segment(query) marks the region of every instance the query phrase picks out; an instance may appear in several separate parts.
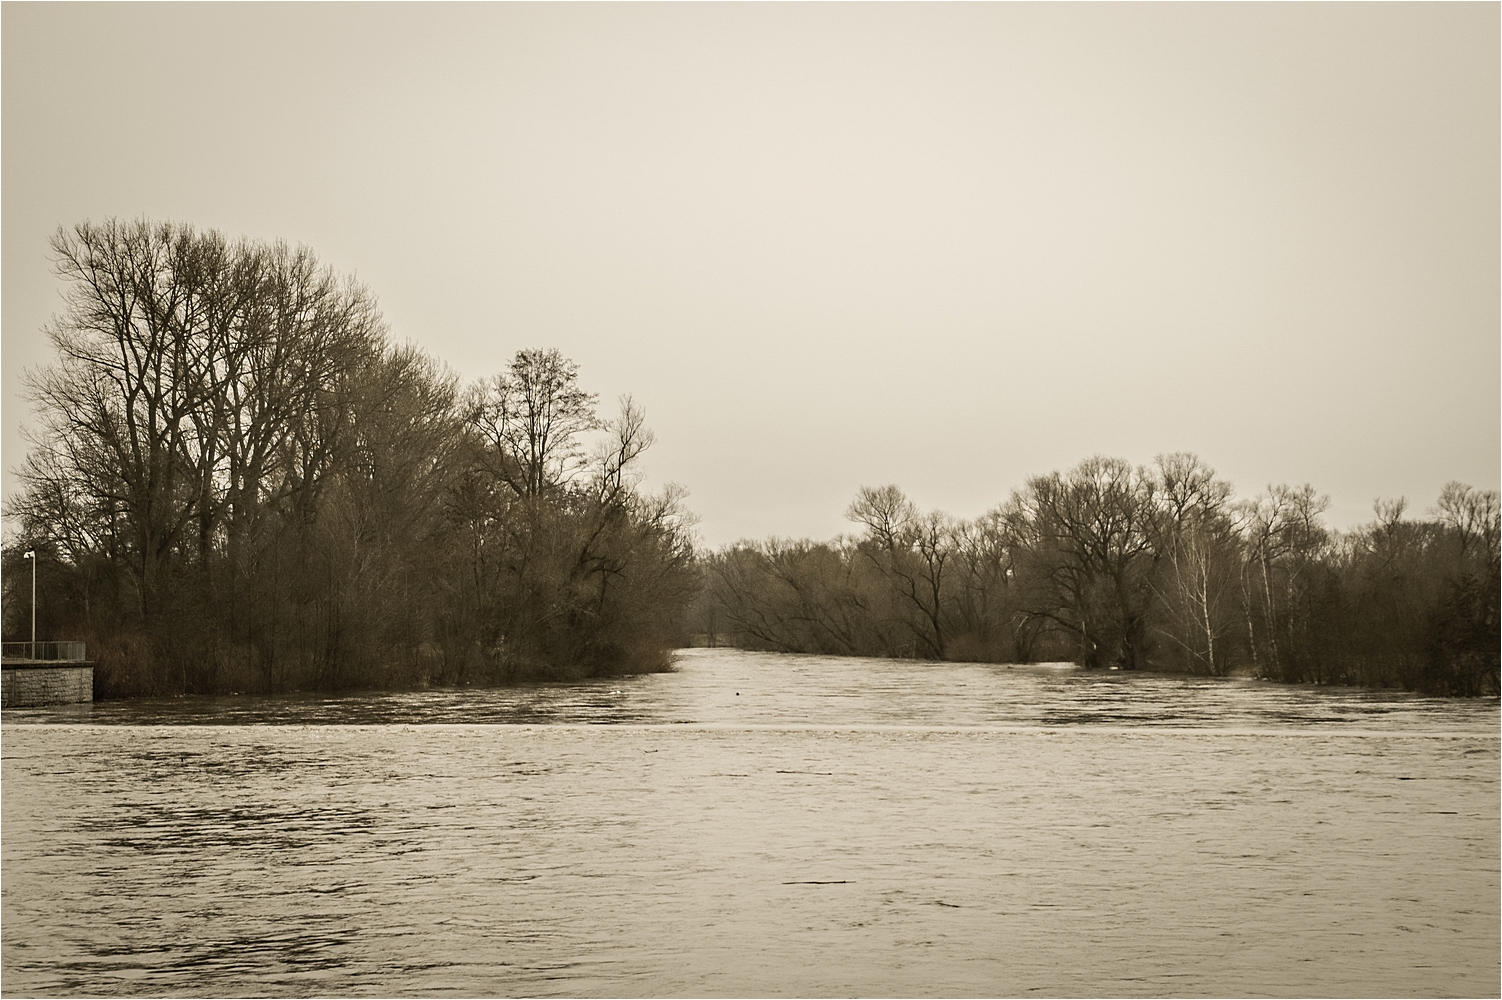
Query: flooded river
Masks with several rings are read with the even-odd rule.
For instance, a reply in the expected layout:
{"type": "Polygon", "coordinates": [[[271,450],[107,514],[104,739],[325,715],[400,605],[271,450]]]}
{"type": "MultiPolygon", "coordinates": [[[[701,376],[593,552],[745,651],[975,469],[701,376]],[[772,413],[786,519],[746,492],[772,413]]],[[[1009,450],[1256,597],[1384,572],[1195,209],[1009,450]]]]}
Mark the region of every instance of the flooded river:
{"type": "Polygon", "coordinates": [[[4,995],[916,996],[1037,995],[1497,996],[1499,992],[1499,716],[1497,703],[1223,680],[1093,674],[1062,667],[1013,668],[686,650],[671,674],[583,684],[339,697],[183,699],[4,712],[0,983],[4,995]]]}

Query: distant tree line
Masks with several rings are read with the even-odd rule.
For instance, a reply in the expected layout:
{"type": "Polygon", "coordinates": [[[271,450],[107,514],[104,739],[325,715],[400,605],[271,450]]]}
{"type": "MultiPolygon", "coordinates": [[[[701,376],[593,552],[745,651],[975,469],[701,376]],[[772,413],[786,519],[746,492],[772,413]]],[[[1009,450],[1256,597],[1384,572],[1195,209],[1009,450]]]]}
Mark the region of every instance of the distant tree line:
{"type": "Polygon", "coordinates": [[[740,543],[703,558],[707,584],[695,611],[695,627],[707,640],[760,650],[1001,662],[1071,660],[1088,667],[1220,675],[1236,672],[1284,681],[1398,687],[1446,695],[1497,694],[1499,687],[1499,494],[1450,482],[1428,519],[1406,520],[1404,501],[1378,501],[1375,521],[1353,532],[1331,531],[1320,520],[1329,503],[1311,487],[1276,486],[1249,500],[1235,500],[1231,487],[1194,455],[1173,453],[1144,468],[1114,458],[1089,458],[1070,471],[1033,477],[1004,503],[971,522],[920,510],[895,486],[861,489],[846,513],[860,531],[828,542],[773,540],[740,543]]]}
{"type": "Polygon", "coordinates": [[[58,360],[26,377],[41,420],[20,473],[23,489],[8,512],[20,529],[4,553],[5,637],[29,638],[29,548],[38,551],[38,635],[88,641],[100,696],[477,683],[665,669],[698,586],[689,517],[678,488],[649,493],[639,483],[638,460],[653,438],[629,397],[612,421],[597,417],[595,397],[579,388],[576,366],[554,351],[522,350],[502,373],[468,387],[422,352],[393,343],[369,291],[335,275],[304,248],[242,240],[182,225],[111,221],[59,230],[52,242],[54,269],[67,288],[66,306],[47,329],[58,360]]]}
{"type": "Polygon", "coordinates": [[[628,396],[613,419],[602,420],[574,365],[555,351],[520,350],[505,371],[469,386],[414,348],[393,343],[369,291],[335,275],[303,247],[239,240],[181,225],[111,221],[58,231],[51,247],[67,304],[47,329],[58,360],[26,377],[40,419],[8,517],[20,528],[3,553],[5,637],[29,636],[31,549],[37,550],[39,637],[88,641],[100,696],[497,683],[664,669],[691,629],[710,641],[778,651],[1012,662],[1068,658],[1089,667],[1250,674],[1284,681],[1390,686],[1458,696],[1499,692],[1499,494],[1450,482],[1426,519],[1407,519],[1403,501],[1378,501],[1375,521],[1353,532],[1330,531],[1320,520],[1329,502],[1310,487],[1278,486],[1245,501],[1194,455],[1161,455],[1150,468],[1097,456],[1064,473],[1033,477],[1004,503],[972,522],[920,510],[895,486],[861,489],[846,512],[859,531],[826,543],[769,539],[696,555],[681,489],[643,490],[638,461],[653,437],[628,396]]]}

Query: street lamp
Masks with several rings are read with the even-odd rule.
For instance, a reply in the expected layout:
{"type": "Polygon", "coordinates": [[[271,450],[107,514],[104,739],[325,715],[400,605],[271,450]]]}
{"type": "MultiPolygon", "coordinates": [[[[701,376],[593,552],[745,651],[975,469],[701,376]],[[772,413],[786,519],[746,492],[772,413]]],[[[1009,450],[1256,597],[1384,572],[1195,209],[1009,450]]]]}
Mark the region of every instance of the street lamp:
{"type": "Polygon", "coordinates": [[[36,630],[36,550],[28,550],[23,557],[32,561],[32,580],[31,625],[30,659],[35,659],[36,630]]]}

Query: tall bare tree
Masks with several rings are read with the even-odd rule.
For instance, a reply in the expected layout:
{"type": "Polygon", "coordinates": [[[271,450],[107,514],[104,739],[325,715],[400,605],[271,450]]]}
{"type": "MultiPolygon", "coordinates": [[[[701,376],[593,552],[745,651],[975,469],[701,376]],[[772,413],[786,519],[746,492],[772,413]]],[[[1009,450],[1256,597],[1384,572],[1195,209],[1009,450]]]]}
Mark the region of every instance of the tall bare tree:
{"type": "Polygon", "coordinates": [[[578,366],[555,350],[520,350],[506,371],[483,382],[471,396],[469,423],[485,442],[492,474],[521,497],[533,497],[570,484],[584,469],[584,453],[579,436],[600,426],[596,413],[597,397],[578,386],[578,366]]]}

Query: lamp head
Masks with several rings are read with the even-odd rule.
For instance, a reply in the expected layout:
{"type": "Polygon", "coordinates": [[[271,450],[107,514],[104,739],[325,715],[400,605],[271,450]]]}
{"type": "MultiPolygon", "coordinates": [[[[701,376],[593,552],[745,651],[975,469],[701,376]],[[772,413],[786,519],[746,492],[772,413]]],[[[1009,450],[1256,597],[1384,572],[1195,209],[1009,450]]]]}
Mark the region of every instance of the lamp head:
{"type": "Polygon", "coordinates": [[[23,558],[28,559],[35,559],[36,555],[34,550],[30,550],[25,552],[23,558]]]}

